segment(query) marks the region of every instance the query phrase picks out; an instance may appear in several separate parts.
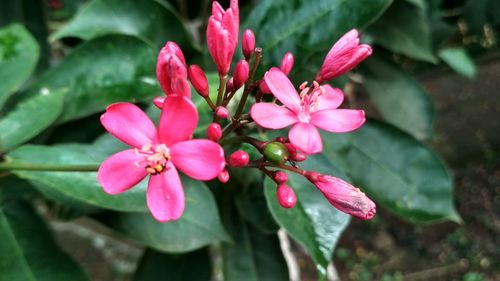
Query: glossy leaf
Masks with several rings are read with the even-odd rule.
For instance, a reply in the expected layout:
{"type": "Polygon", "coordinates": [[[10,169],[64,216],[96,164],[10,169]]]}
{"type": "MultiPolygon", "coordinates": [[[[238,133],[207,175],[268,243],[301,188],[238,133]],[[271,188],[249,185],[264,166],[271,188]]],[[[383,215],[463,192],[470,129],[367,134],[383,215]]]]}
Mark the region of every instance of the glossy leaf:
{"type": "Polygon", "coordinates": [[[188,41],[187,31],[181,19],[170,5],[161,1],[145,0],[141,1],[131,0],[93,0],[79,10],[78,14],[65,26],[52,35],[50,39],[54,40],[66,37],[77,37],[85,40],[89,40],[101,36],[111,34],[123,34],[138,37],[154,46],[159,47],[165,44],[167,40],[174,41],[181,45],[187,45],[188,41]]]}
{"type": "Polygon", "coordinates": [[[12,24],[8,26],[0,29],[0,109],[8,97],[20,88],[29,77],[34,70],[40,54],[40,50],[35,38],[32,36],[26,28],[19,24],[12,24]]]}
{"type": "Polygon", "coordinates": [[[64,91],[52,92],[45,89],[17,104],[16,107],[0,120],[0,151],[6,151],[25,142],[37,135],[56,121],[63,109],[64,91]]]}
{"type": "Polygon", "coordinates": [[[433,53],[432,47],[430,26],[426,15],[426,11],[420,7],[405,1],[395,1],[387,11],[381,16],[379,20],[369,27],[367,33],[373,36],[374,42],[394,52],[408,56],[415,59],[427,61],[435,64],[437,61],[433,53]]]}
{"type": "Polygon", "coordinates": [[[140,261],[136,272],[134,276],[134,281],[155,281],[159,280],[180,281],[210,281],[212,272],[210,256],[206,248],[194,251],[184,254],[169,254],[156,251],[152,249],[147,249],[140,261]]]}
{"type": "Polygon", "coordinates": [[[408,74],[393,64],[376,57],[371,57],[365,61],[361,68],[364,79],[365,87],[370,98],[386,121],[409,133],[419,139],[427,139],[431,137],[433,132],[433,123],[435,114],[432,100],[421,84],[408,74]]]}
{"type": "Polygon", "coordinates": [[[220,221],[217,206],[211,193],[203,182],[193,180],[183,177],[182,180],[186,198],[186,208],[182,216],[179,220],[166,223],[162,223],[155,221],[149,213],[110,213],[100,218],[105,224],[120,232],[126,236],[152,248],[162,251],[173,253],[182,253],[191,251],[212,243],[230,240],[220,221]]]}
{"type": "Polygon", "coordinates": [[[35,212],[31,206],[25,203],[13,200],[6,202],[0,202],[0,246],[0,280],[54,281],[63,281],[72,280],[77,281],[88,280],[84,272],[74,260],[60,249],[54,240],[49,230],[43,221],[35,212]]]}
{"type": "MultiPolygon", "coordinates": [[[[338,239],[350,220],[350,216],[341,212],[334,208],[314,186],[302,177],[295,174],[290,174],[289,177],[288,185],[294,189],[297,197],[297,203],[295,207],[290,209],[282,208],[277,201],[276,190],[276,184],[271,180],[266,177],[265,184],[265,193],[268,204],[272,214],[280,226],[286,230],[288,234],[303,246],[311,256],[316,263],[319,275],[326,275],[326,269],[338,239]]],[[[346,177],[341,170],[334,166],[329,160],[322,156],[310,156],[301,167],[305,169],[316,171],[346,179],[346,177]]]]}
{"type": "Polygon", "coordinates": [[[37,92],[41,89],[45,88],[51,91],[62,89],[67,89],[66,100],[60,122],[67,121],[86,116],[104,110],[106,106],[114,102],[123,101],[137,101],[145,99],[150,99],[161,92],[154,77],[155,61],[157,55],[155,50],[145,43],[136,38],[120,35],[110,35],[93,40],[83,44],[63,59],[59,64],[43,75],[30,91],[37,92]]]}
{"type": "Polygon", "coordinates": [[[470,79],[474,78],[476,75],[476,67],[471,57],[469,56],[464,48],[443,48],[438,53],[439,58],[449,65],[453,70],[462,75],[470,79]]]}
{"type": "Polygon", "coordinates": [[[453,206],[452,181],[446,167],[433,152],[409,135],[391,126],[374,121],[370,121],[357,131],[349,134],[340,134],[330,138],[324,138],[325,154],[342,162],[354,184],[367,193],[378,204],[383,206],[403,219],[413,222],[427,222],[447,220],[459,221],[460,219],[453,206]]]}

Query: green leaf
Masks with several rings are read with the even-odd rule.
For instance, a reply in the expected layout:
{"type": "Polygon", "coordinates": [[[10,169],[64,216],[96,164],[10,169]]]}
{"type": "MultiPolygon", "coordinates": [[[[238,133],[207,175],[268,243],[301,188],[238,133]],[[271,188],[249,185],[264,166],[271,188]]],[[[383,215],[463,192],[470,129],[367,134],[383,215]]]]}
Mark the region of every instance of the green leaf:
{"type": "MultiPolygon", "coordinates": [[[[265,181],[265,193],[268,204],[272,214],[280,226],[284,228],[291,237],[292,237],[304,247],[316,263],[319,275],[326,275],[326,268],[331,258],[336,243],[342,232],[346,227],[350,219],[350,216],[341,212],[334,208],[314,186],[302,177],[295,174],[289,174],[289,178],[288,185],[294,189],[297,197],[297,203],[295,207],[290,209],[281,208],[277,200],[276,191],[276,184],[268,178],[265,181]]],[[[319,155],[310,157],[301,167],[308,170],[312,170],[346,179],[345,175],[327,159],[319,155]]]]}
{"type": "Polygon", "coordinates": [[[51,40],[56,40],[65,37],[76,37],[87,40],[110,34],[121,34],[135,36],[157,47],[164,45],[168,41],[174,41],[181,45],[189,45],[188,33],[181,19],[170,5],[161,1],[145,0],[141,1],[131,0],[93,0],[79,10],[78,14],[65,26],[56,32],[51,36],[51,40]]]}
{"type": "Polygon", "coordinates": [[[363,75],[366,89],[370,98],[386,121],[411,134],[418,139],[427,139],[431,137],[433,132],[433,123],[435,114],[432,100],[421,84],[408,74],[403,71],[393,64],[374,56],[366,60],[361,67],[361,71],[363,75]]]}
{"type": "Polygon", "coordinates": [[[460,219],[453,206],[452,181],[446,167],[433,152],[412,137],[401,131],[388,125],[374,121],[370,121],[354,133],[340,134],[330,138],[324,138],[324,151],[328,156],[343,162],[345,168],[355,185],[370,195],[376,203],[385,207],[403,219],[412,222],[429,222],[447,220],[459,221],[460,219]]]}
{"type": "Polygon", "coordinates": [[[55,281],[63,281],[72,280],[77,281],[84,280],[88,280],[84,271],[73,260],[73,259],[62,251],[55,242],[49,230],[40,217],[38,216],[30,205],[19,201],[9,201],[0,204],[0,248],[0,280],[55,281]]]}
{"type": "Polygon", "coordinates": [[[30,76],[34,70],[40,54],[40,50],[35,38],[32,36],[26,28],[19,24],[13,24],[0,29],[0,108],[3,107],[4,103],[9,96],[19,89],[30,76]]]}
{"type": "Polygon", "coordinates": [[[158,222],[148,213],[112,213],[106,214],[100,219],[107,225],[128,237],[157,250],[174,253],[182,253],[191,251],[216,242],[224,241],[228,241],[229,238],[220,221],[218,213],[217,206],[211,193],[203,182],[197,181],[182,177],[182,181],[185,193],[186,201],[186,208],[182,216],[179,220],[162,223],[158,222]]]}
{"type": "Polygon", "coordinates": [[[133,102],[152,98],[161,92],[154,77],[155,61],[157,55],[155,50],[145,43],[135,38],[122,35],[110,35],[87,42],[77,48],[43,76],[29,92],[39,92],[43,87],[51,91],[62,89],[67,89],[66,100],[60,122],[68,121],[82,117],[104,110],[106,106],[114,102],[123,101],[133,102]]]}
{"type": "Polygon", "coordinates": [[[134,281],[155,281],[159,280],[180,281],[207,281],[211,280],[212,270],[210,257],[206,248],[184,254],[168,254],[156,251],[148,248],[140,261],[137,271],[134,276],[134,281]]]}
{"type": "Polygon", "coordinates": [[[432,49],[431,34],[429,22],[427,18],[426,11],[420,7],[404,1],[395,1],[391,6],[380,18],[380,19],[368,28],[367,33],[373,36],[374,42],[394,52],[408,56],[415,59],[427,61],[433,63],[437,62],[432,49]]]}
{"type": "Polygon", "coordinates": [[[439,58],[449,65],[453,70],[462,75],[472,80],[476,75],[476,68],[474,63],[471,57],[469,56],[464,48],[443,48],[438,53],[439,58]]]}
{"type": "Polygon", "coordinates": [[[6,151],[14,147],[27,141],[41,132],[53,123],[54,123],[63,110],[63,101],[65,96],[63,91],[58,91],[52,92],[45,89],[17,104],[17,106],[4,117],[0,121],[0,151],[6,151]]]}
{"type": "MultiPolygon", "coordinates": [[[[117,195],[110,195],[105,193],[97,181],[96,172],[58,172],[48,171],[44,172],[38,171],[17,170],[13,172],[21,178],[44,185],[44,187],[54,189],[54,193],[95,206],[110,209],[128,212],[147,212],[145,201],[146,182],[144,181],[127,192],[117,195]]],[[[10,152],[7,156],[7,162],[43,164],[72,165],[97,165],[103,160],[104,156],[95,154],[92,146],[80,145],[54,145],[50,146],[34,145],[27,145],[18,148],[10,152]]]]}

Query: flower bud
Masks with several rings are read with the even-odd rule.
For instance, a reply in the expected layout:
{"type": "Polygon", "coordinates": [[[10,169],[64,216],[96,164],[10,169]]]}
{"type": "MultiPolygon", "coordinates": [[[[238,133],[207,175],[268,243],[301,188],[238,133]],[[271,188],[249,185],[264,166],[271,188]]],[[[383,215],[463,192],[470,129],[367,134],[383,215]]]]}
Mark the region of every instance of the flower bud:
{"type": "Polygon", "coordinates": [[[264,147],[262,152],[266,160],[276,164],[282,164],[288,159],[289,153],[289,152],[285,145],[279,142],[273,141],[274,142],[267,143],[264,147]]]}
{"type": "Polygon", "coordinates": [[[157,78],[162,89],[166,95],[182,95],[191,98],[191,91],[187,79],[188,76],[184,57],[182,51],[176,43],[169,41],[159,52],[157,60],[156,71],[157,78]]]}
{"type": "Polygon", "coordinates": [[[286,142],[286,138],[282,136],[278,136],[280,137],[276,137],[275,140],[276,141],[281,143],[285,143],[286,142]]]}
{"type": "Polygon", "coordinates": [[[190,65],[188,69],[188,76],[191,82],[191,83],[197,92],[203,97],[207,97],[209,94],[208,80],[204,72],[199,66],[195,65],[190,65]]]}
{"type": "Polygon", "coordinates": [[[223,183],[227,183],[229,181],[230,177],[228,172],[225,168],[223,171],[219,173],[218,178],[219,181],[223,183]]]}
{"type": "Polygon", "coordinates": [[[242,48],[243,54],[246,60],[248,61],[253,54],[255,47],[255,36],[252,30],[248,29],[244,31],[242,38],[242,48]]]}
{"type": "Polygon", "coordinates": [[[237,64],[234,71],[234,82],[233,80],[234,86],[234,90],[236,90],[240,88],[248,79],[249,75],[249,65],[247,61],[243,60],[242,60],[237,63],[237,64]]]}
{"type": "Polygon", "coordinates": [[[217,123],[212,123],[208,126],[207,131],[207,138],[215,142],[218,142],[222,136],[222,131],[221,126],[217,123]]]}
{"type": "Polygon", "coordinates": [[[157,108],[162,109],[163,107],[163,105],[165,100],[165,96],[158,96],[153,99],[153,103],[157,108]]]}
{"type": "Polygon", "coordinates": [[[225,89],[228,93],[233,91],[234,89],[235,91],[234,84],[234,80],[232,76],[226,83],[226,89],[225,89]]]}
{"type": "Polygon", "coordinates": [[[229,117],[229,113],[228,109],[222,106],[220,106],[216,108],[215,111],[216,116],[222,119],[225,119],[229,117]]]}
{"type": "Polygon", "coordinates": [[[280,205],[284,208],[293,208],[295,205],[297,200],[294,191],[288,186],[284,184],[280,184],[277,189],[277,198],[280,205]]]}
{"type": "Polygon", "coordinates": [[[287,182],[288,178],[287,174],[284,172],[280,171],[276,171],[274,174],[274,180],[279,184],[283,184],[287,182]]]}
{"type": "Polygon", "coordinates": [[[290,159],[296,162],[302,162],[306,160],[307,158],[308,157],[304,154],[299,152],[297,152],[292,156],[290,156],[290,159]]]}
{"type": "Polygon", "coordinates": [[[230,155],[229,162],[230,166],[235,167],[244,167],[248,165],[249,161],[249,157],[248,153],[242,150],[238,150],[230,155]]]}
{"type": "Polygon", "coordinates": [[[293,67],[294,63],[294,58],[292,53],[291,52],[288,52],[283,56],[282,60],[280,64],[280,68],[282,72],[286,75],[289,75],[293,67]]]}
{"type": "Polygon", "coordinates": [[[259,88],[261,92],[262,91],[265,94],[271,94],[271,91],[264,79],[263,78],[259,84],[259,88]]]}

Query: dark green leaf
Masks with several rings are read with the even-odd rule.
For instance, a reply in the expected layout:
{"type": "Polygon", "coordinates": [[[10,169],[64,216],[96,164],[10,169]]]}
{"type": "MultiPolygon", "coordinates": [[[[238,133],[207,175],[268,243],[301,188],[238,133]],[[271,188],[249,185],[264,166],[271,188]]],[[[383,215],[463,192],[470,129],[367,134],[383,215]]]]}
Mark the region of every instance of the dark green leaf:
{"type": "Polygon", "coordinates": [[[49,230],[42,220],[28,204],[16,201],[10,201],[0,204],[0,257],[0,280],[5,281],[21,280],[34,281],[64,281],[71,280],[73,281],[88,280],[82,269],[66,254],[57,246],[49,230]]]}
{"type": "Polygon", "coordinates": [[[174,41],[182,46],[189,43],[188,33],[182,21],[171,6],[161,1],[145,0],[140,1],[132,0],[93,0],[83,7],[69,24],[65,26],[52,35],[50,39],[54,40],[66,37],[77,37],[88,40],[101,36],[111,34],[123,34],[138,37],[155,46],[159,47],[163,45],[168,41],[174,41]]]}
{"type": "Polygon", "coordinates": [[[221,223],[215,202],[211,193],[203,182],[193,180],[183,177],[182,180],[186,198],[186,208],[182,216],[179,220],[166,223],[161,223],[154,220],[150,214],[142,213],[110,213],[102,217],[102,221],[108,226],[137,241],[152,248],[162,251],[174,253],[181,253],[191,251],[212,243],[223,241],[227,241],[229,238],[221,223]]]}
{"type": "Polygon", "coordinates": [[[180,281],[207,281],[211,280],[211,263],[209,254],[206,248],[184,254],[168,254],[159,252],[151,249],[147,249],[138,266],[138,268],[134,276],[134,281],[155,281],[159,280],[180,281]]]}
{"type": "Polygon", "coordinates": [[[63,109],[64,92],[60,91],[52,92],[46,89],[42,89],[38,94],[32,96],[21,102],[3,118],[0,121],[0,151],[6,151],[25,142],[37,135],[53,123],[61,113],[63,109]]]}
{"type": "Polygon", "coordinates": [[[464,48],[444,48],[438,52],[438,56],[446,63],[455,71],[460,74],[470,79],[474,78],[476,75],[476,68],[474,63],[471,57],[469,56],[464,48]]]}
{"type": "Polygon", "coordinates": [[[325,142],[325,153],[338,161],[343,161],[344,165],[355,185],[365,191],[378,203],[404,219],[413,222],[428,222],[442,220],[450,220],[459,221],[460,219],[453,206],[452,183],[446,167],[434,153],[412,137],[393,127],[378,122],[370,121],[360,129],[353,133],[337,135],[331,138],[322,138],[325,142]]]}
{"type": "MultiPolygon", "coordinates": [[[[295,191],[297,198],[297,203],[295,207],[290,209],[283,208],[278,204],[276,194],[276,184],[271,180],[267,178],[265,182],[265,193],[268,204],[272,214],[280,226],[284,228],[287,232],[307,250],[317,264],[318,273],[322,275],[326,275],[326,268],[329,262],[336,243],[340,235],[349,222],[350,216],[335,209],[314,186],[302,177],[295,174],[289,174],[289,179],[288,183],[295,191]]],[[[346,179],[346,176],[327,159],[321,156],[310,157],[301,167],[310,170],[312,170],[346,179]]]]}
{"type": "Polygon", "coordinates": [[[370,98],[386,121],[411,134],[419,139],[427,139],[432,136],[434,116],[435,114],[432,100],[421,84],[408,74],[401,70],[393,64],[374,56],[366,60],[361,68],[364,79],[365,86],[370,98]]]}
{"type": "Polygon", "coordinates": [[[21,25],[17,24],[13,24],[0,29],[0,108],[2,107],[6,99],[13,93],[18,90],[29,77],[35,68],[40,52],[39,47],[34,37],[21,25]]]}

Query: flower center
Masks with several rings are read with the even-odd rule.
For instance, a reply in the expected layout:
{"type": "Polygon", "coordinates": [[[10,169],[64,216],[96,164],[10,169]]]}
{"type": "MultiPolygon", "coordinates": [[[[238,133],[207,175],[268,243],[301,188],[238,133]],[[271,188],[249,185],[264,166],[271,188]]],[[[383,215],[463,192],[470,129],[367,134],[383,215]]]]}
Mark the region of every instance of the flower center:
{"type": "Polygon", "coordinates": [[[141,156],[141,160],[138,161],[134,164],[139,168],[143,166],[148,174],[155,175],[163,172],[167,170],[166,165],[170,158],[170,152],[167,146],[163,144],[156,145],[150,144],[145,144],[139,149],[135,147],[135,154],[141,156]]]}
{"type": "Polygon", "coordinates": [[[298,115],[299,120],[302,122],[309,122],[310,118],[309,114],[318,110],[319,102],[318,97],[324,95],[325,91],[323,87],[319,85],[316,81],[313,81],[312,86],[307,86],[309,82],[305,81],[299,86],[300,92],[301,105],[301,109],[298,115]]]}

